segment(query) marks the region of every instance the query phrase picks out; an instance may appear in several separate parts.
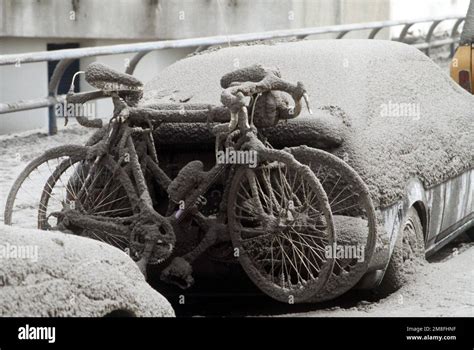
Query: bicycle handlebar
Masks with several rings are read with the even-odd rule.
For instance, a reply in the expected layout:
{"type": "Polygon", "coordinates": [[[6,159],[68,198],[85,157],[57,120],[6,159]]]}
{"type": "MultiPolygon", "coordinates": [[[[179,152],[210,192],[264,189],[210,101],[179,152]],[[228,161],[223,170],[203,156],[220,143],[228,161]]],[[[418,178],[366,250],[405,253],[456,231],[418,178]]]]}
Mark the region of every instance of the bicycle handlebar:
{"type": "MultiPolygon", "coordinates": [[[[67,103],[85,103],[91,100],[112,96],[115,108],[114,116],[120,115],[129,119],[131,124],[136,126],[149,127],[150,122],[161,123],[202,123],[217,122],[224,123],[230,121],[232,114],[238,113],[245,105],[245,97],[272,91],[280,91],[288,93],[292,98],[296,106],[280,111],[279,119],[289,119],[297,117],[301,111],[301,100],[304,99],[310,114],[309,99],[305,87],[301,82],[292,84],[282,79],[279,71],[275,68],[267,68],[260,65],[255,65],[235,70],[223,76],[220,82],[224,90],[221,95],[222,106],[202,105],[183,105],[179,107],[165,106],[151,106],[137,107],[136,102],[137,93],[141,96],[142,83],[131,76],[113,71],[100,64],[92,64],[86,71],[86,79],[101,89],[92,92],[78,93],[69,92],[66,98],[67,103]],[[110,90],[111,83],[116,77],[120,78],[120,88],[116,90],[110,90]],[[132,94],[133,102],[127,98],[127,94],[132,94]]],[[[79,124],[86,127],[100,128],[103,124],[101,119],[89,119],[83,116],[75,116],[79,124]]]]}
{"type": "Polygon", "coordinates": [[[106,95],[104,91],[99,90],[95,90],[95,91],[79,93],[68,93],[66,97],[68,103],[74,103],[72,104],[78,103],[82,104],[87,102],[91,100],[102,98],[109,97],[109,95],[106,95]]]}
{"type": "Polygon", "coordinates": [[[309,98],[303,83],[299,82],[295,85],[288,82],[282,79],[279,71],[275,68],[266,68],[260,65],[256,65],[238,69],[223,76],[221,80],[221,85],[224,89],[221,95],[221,101],[223,105],[230,109],[233,114],[237,113],[241,108],[245,106],[245,97],[251,96],[257,94],[272,91],[282,91],[288,93],[294,101],[295,105],[294,112],[291,114],[293,118],[299,115],[301,111],[301,100],[304,99],[310,114],[312,112],[309,106],[309,98]]]}
{"type": "MultiPolygon", "coordinates": [[[[83,104],[87,102],[92,100],[101,98],[108,97],[103,91],[98,90],[90,92],[80,93],[74,93],[70,91],[66,96],[66,103],[77,104],[83,104]]],[[[69,110],[68,108],[65,114],[65,126],[68,122],[68,117],[74,117],[80,125],[85,127],[92,128],[101,128],[103,125],[103,121],[100,119],[90,119],[84,116],[78,116],[73,113],[72,115],[69,115],[69,110]]],[[[75,112],[75,108],[72,108],[73,112],[75,112]]]]}

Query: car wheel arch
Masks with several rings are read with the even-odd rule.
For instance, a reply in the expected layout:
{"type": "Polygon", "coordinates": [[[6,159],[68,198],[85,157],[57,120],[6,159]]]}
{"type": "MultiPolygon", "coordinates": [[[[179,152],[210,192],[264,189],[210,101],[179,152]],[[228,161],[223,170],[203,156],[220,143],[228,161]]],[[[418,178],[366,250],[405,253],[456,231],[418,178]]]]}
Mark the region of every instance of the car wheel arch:
{"type": "Polygon", "coordinates": [[[407,183],[405,190],[405,199],[403,202],[403,212],[402,219],[404,219],[409,210],[412,206],[416,211],[421,222],[423,229],[423,235],[425,243],[428,237],[429,227],[429,213],[430,213],[428,204],[427,199],[426,191],[425,187],[420,179],[416,178],[411,178],[407,183]]]}
{"type": "Polygon", "coordinates": [[[417,178],[411,178],[407,183],[405,190],[405,196],[399,201],[392,204],[392,209],[388,209],[386,213],[392,212],[386,216],[386,219],[390,218],[390,222],[388,224],[389,231],[387,231],[389,241],[384,266],[381,270],[382,272],[378,277],[379,284],[384,275],[390,261],[399,234],[407,218],[407,216],[411,208],[414,208],[421,222],[423,231],[424,245],[426,250],[426,241],[429,231],[430,213],[426,195],[426,191],[421,181],[417,178]]]}
{"type": "Polygon", "coordinates": [[[425,244],[428,236],[428,222],[429,224],[428,210],[425,203],[423,201],[419,200],[410,205],[416,210],[416,211],[421,222],[421,223],[423,230],[423,236],[425,244]]]}

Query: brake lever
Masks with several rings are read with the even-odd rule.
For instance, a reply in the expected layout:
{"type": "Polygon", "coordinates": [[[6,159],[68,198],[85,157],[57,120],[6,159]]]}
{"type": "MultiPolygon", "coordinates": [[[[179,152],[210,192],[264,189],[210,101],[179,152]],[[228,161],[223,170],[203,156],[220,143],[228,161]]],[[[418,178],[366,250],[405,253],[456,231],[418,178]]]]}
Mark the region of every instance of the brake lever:
{"type": "Polygon", "coordinates": [[[86,73],[83,71],[77,71],[73,76],[70,87],[66,95],[66,113],[64,113],[65,122],[64,126],[67,126],[68,122],[68,118],[69,116],[67,110],[68,112],[69,108],[67,108],[68,100],[68,98],[74,94],[75,92],[75,85],[74,85],[77,75],[86,73]]]}
{"type": "Polygon", "coordinates": [[[127,120],[129,116],[130,112],[129,107],[127,104],[124,100],[124,99],[119,96],[118,93],[113,92],[112,94],[111,92],[113,104],[114,105],[113,118],[122,118],[123,120],[127,120]]]}

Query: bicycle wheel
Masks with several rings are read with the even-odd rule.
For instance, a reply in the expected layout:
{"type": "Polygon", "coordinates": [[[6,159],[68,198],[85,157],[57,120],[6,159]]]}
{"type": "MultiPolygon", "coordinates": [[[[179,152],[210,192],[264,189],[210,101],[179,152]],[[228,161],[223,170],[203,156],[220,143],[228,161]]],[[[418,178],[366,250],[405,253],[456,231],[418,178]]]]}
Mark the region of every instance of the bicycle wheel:
{"type": "MultiPolygon", "coordinates": [[[[66,229],[64,225],[58,226],[58,218],[50,214],[69,209],[73,210],[77,208],[88,215],[105,218],[123,218],[133,215],[130,197],[135,195],[128,192],[117,178],[116,173],[120,168],[112,169],[115,165],[108,159],[103,159],[96,167],[97,171],[91,174],[90,170],[93,166],[94,160],[86,160],[88,147],[68,145],[48,150],[41,156],[31,161],[18,177],[9,193],[5,210],[5,223],[10,225],[25,226],[33,226],[31,218],[37,216],[36,227],[43,230],[48,230],[61,228],[66,229]],[[21,209],[25,208],[30,208],[27,212],[21,209]]],[[[88,233],[80,231],[78,227],[71,227],[67,230],[77,234],[94,238],[95,233],[90,229],[88,233]]],[[[106,238],[107,243],[113,243],[106,238]]],[[[106,237],[105,232],[100,235],[106,237]]]]}
{"type": "MultiPolygon", "coordinates": [[[[144,234],[158,227],[163,237],[173,237],[169,224],[159,225],[153,220],[139,215],[139,201],[134,185],[123,169],[108,155],[91,160],[87,159],[88,147],[67,145],[54,148],[32,161],[23,171],[15,182],[9,194],[5,211],[5,224],[32,227],[31,218],[37,217],[36,227],[43,230],[57,230],[99,240],[127,251],[134,260],[139,260],[145,248],[144,234]],[[29,209],[26,213],[25,206],[29,209]]],[[[171,253],[174,242],[168,242],[164,239],[154,246],[150,263],[159,263],[171,253]]]]}
{"type": "Polygon", "coordinates": [[[129,227],[137,217],[137,213],[132,198],[136,198],[135,193],[127,191],[119,178],[122,169],[116,165],[113,160],[106,156],[102,159],[94,161],[78,158],[74,159],[69,157],[59,164],[45,183],[40,200],[38,214],[38,229],[53,229],[66,230],[75,234],[99,240],[124,250],[130,249],[129,227]],[[76,222],[79,216],[74,220],[72,209],[80,215],[80,225],[76,222]],[[70,210],[67,216],[62,215],[64,210],[70,210]],[[61,206],[56,205],[61,202],[61,206]],[[95,219],[93,223],[90,219],[95,219]]]}
{"type": "Polygon", "coordinates": [[[29,228],[39,228],[37,221],[32,219],[37,217],[41,195],[45,183],[59,164],[66,159],[70,158],[73,159],[79,158],[84,159],[87,153],[87,147],[67,145],[50,149],[40,156],[32,160],[18,176],[11,188],[7,198],[4,213],[4,223],[8,225],[12,225],[29,228]]]}
{"type": "Polygon", "coordinates": [[[282,151],[268,150],[270,157],[265,157],[266,161],[253,169],[243,166],[237,168],[230,186],[228,202],[228,221],[232,242],[238,253],[241,265],[255,285],[269,296],[279,301],[291,303],[300,303],[308,301],[323,288],[332,270],[334,259],[326,257],[325,250],[335,242],[335,232],[333,227],[332,216],[325,193],[320,183],[308,167],[297,162],[291,156],[289,161],[287,152],[285,157],[275,157],[278,161],[271,161],[272,155],[282,151]]]}
{"type": "Polygon", "coordinates": [[[366,272],[375,248],[377,234],[376,213],[367,186],[354,169],[341,159],[325,151],[304,146],[285,149],[290,153],[300,162],[309,166],[320,181],[327,195],[333,216],[335,229],[337,233],[337,241],[331,252],[336,259],[334,268],[328,282],[320,292],[311,300],[315,302],[332,299],[344,293],[354,286],[366,272]]]}

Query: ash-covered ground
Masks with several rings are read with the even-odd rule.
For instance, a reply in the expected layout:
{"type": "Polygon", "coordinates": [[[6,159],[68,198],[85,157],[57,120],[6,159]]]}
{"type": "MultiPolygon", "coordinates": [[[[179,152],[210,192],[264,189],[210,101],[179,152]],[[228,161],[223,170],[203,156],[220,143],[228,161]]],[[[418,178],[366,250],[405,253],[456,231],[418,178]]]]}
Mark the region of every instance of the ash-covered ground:
{"type": "MultiPolygon", "coordinates": [[[[196,288],[185,292],[164,286],[158,281],[151,281],[152,286],[167,297],[175,309],[177,316],[260,316],[265,315],[342,317],[342,316],[474,316],[474,243],[468,239],[466,235],[462,235],[459,239],[445,247],[420,269],[419,273],[411,277],[411,282],[396,293],[384,298],[370,292],[352,291],[332,301],[313,305],[286,305],[272,300],[255,289],[243,274],[237,273],[232,278],[203,281],[198,281],[196,288]],[[184,304],[180,303],[180,295],[185,295],[184,304]]],[[[83,144],[92,132],[73,124],[51,138],[40,132],[32,132],[0,137],[0,210],[3,214],[5,199],[14,180],[28,162],[48,148],[69,143],[83,144]]],[[[33,227],[36,219],[26,216],[25,220],[30,220],[33,227]]],[[[0,223],[4,222],[1,216],[0,223]]]]}
{"type": "Polygon", "coordinates": [[[474,244],[466,235],[462,235],[444,248],[421,267],[417,274],[410,277],[410,282],[398,291],[388,296],[382,297],[371,291],[353,290],[331,301],[315,304],[288,305],[273,300],[262,294],[240,275],[236,278],[220,279],[216,281],[201,281],[201,291],[197,288],[189,292],[171,291],[159,288],[168,298],[178,316],[228,316],[232,317],[249,316],[321,317],[474,317],[474,270],[472,266],[474,259],[474,244]],[[181,295],[185,295],[187,302],[183,305],[179,303],[181,295]]]}

